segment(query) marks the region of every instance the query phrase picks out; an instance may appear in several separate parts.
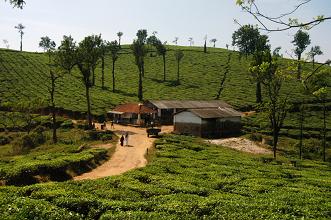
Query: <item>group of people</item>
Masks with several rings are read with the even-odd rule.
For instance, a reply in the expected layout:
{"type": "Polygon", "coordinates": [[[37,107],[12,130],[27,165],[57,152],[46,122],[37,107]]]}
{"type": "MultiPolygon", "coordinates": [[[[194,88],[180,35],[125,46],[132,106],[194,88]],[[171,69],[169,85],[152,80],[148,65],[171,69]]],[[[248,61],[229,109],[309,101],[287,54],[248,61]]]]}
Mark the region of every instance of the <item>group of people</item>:
{"type": "Polygon", "coordinates": [[[128,141],[129,135],[127,131],[123,136],[123,133],[120,139],[120,142],[121,146],[129,146],[128,141]]]}

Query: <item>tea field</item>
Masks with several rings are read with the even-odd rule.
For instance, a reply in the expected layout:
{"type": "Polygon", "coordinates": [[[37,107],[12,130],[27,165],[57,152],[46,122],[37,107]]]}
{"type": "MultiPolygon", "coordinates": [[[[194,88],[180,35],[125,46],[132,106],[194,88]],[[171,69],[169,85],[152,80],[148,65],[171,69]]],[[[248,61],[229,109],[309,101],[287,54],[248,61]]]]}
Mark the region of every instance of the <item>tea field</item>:
{"type": "Polygon", "coordinates": [[[88,181],[39,184],[23,187],[0,187],[0,219],[7,219],[137,219],[331,219],[331,164],[306,160],[296,162],[296,166],[289,160],[284,157],[275,161],[268,157],[256,156],[217,146],[207,144],[198,139],[188,137],[168,135],[156,141],[155,146],[154,157],[149,165],[123,175],[88,181]]]}

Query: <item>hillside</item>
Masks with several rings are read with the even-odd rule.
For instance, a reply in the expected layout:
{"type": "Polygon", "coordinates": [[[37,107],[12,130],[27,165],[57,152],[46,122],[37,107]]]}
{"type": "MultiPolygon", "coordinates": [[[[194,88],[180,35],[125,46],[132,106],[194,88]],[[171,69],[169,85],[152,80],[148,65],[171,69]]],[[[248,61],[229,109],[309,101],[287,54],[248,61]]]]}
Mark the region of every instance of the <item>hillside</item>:
{"type": "MultiPolygon", "coordinates": [[[[226,79],[224,88],[221,98],[241,110],[250,110],[255,104],[255,83],[251,79],[248,71],[249,61],[244,58],[239,59],[239,53],[217,48],[209,48],[208,54],[202,53],[202,48],[196,47],[180,47],[184,52],[184,57],[180,65],[181,85],[176,85],[177,69],[174,53],[176,47],[170,46],[166,57],[167,69],[167,80],[163,83],[163,66],[162,57],[153,54],[146,57],[145,66],[145,76],[143,83],[144,99],[203,99],[210,100],[216,97],[225,68],[229,53],[232,53],[229,72],[226,79]]],[[[15,102],[20,100],[37,98],[47,100],[48,96],[47,88],[49,84],[47,62],[47,55],[40,53],[21,52],[6,50],[0,50],[0,85],[1,103],[8,101],[15,102]]],[[[112,92],[111,70],[112,66],[111,58],[107,56],[106,61],[105,80],[106,90],[101,89],[101,69],[99,64],[96,70],[96,86],[91,89],[92,110],[93,114],[100,115],[111,109],[119,103],[137,101],[138,79],[138,71],[134,62],[134,58],[128,46],[124,46],[116,64],[116,93],[112,92]]],[[[85,90],[78,71],[76,68],[71,75],[67,75],[58,82],[57,87],[56,103],[57,107],[82,113],[86,112],[85,90]]],[[[300,83],[293,79],[283,84],[283,93],[289,95],[289,99],[295,103],[300,103],[303,96],[300,89],[300,83]]],[[[313,104],[307,119],[307,128],[317,134],[322,120],[321,106],[313,104]]],[[[285,125],[290,129],[298,129],[298,115],[294,112],[289,115],[285,125]]],[[[256,127],[267,123],[255,120],[247,122],[256,127]]],[[[313,103],[317,101],[312,97],[307,97],[308,101],[313,103]]],[[[312,68],[310,64],[305,64],[304,69],[312,68]]],[[[328,124],[331,125],[331,116],[328,116],[328,124]]],[[[284,59],[284,63],[289,61],[284,59]]]]}
{"type": "MultiPolygon", "coordinates": [[[[248,72],[248,61],[244,58],[240,60],[238,54],[224,49],[218,49],[210,48],[208,54],[202,53],[201,48],[189,47],[181,47],[184,52],[184,57],[180,66],[181,80],[181,85],[175,86],[177,68],[174,56],[173,47],[170,47],[167,56],[167,81],[163,83],[163,67],[162,58],[158,56],[147,56],[145,64],[146,73],[143,84],[144,92],[144,99],[215,99],[227,60],[228,53],[233,53],[230,65],[230,69],[221,98],[237,107],[242,107],[250,105],[254,105],[255,97],[255,84],[250,79],[248,72]]],[[[17,101],[23,99],[27,99],[38,98],[47,99],[47,85],[49,85],[47,63],[47,56],[40,53],[34,53],[0,50],[1,63],[0,76],[0,92],[2,101],[17,101]]],[[[138,80],[138,71],[133,56],[128,48],[124,48],[121,53],[116,66],[116,81],[117,93],[112,93],[111,69],[112,65],[109,55],[106,60],[106,80],[105,84],[108,89],[104,90],[101,89],[101,70],[99,65],[96,71],[97,76],[96,86],[91,90],[92,98],[92,111],[96,114],[101,114],[105,111],[120,103],[137,100],[138,80]]],[[[86,112],[84,90],[83,84],[79,79],[79,72],[75,69],[71,75],[68,75],[59,81],[57,88],[58,94],[56,98],[57,106],[65,109],[86,112]]],[[[290,85],[292,99],[300,98],[298,86],[291,82],[290,85]]]]}
{"type": "Polygon", "coordinates": [[[237,219],[330,219],[331,197],[330,166],[326,163],[305,160],[298,162],[295,166],[285,158],[275,161],[267,157],[255,156],[218,146],[204,144],[201,140],[180,136],[168,136],[156,142],[156,156],[148,166],[122,175],[91,181],[87,181],[39,184],[23,187],[0,187],[0,219],[100,219],[237,219]]]}

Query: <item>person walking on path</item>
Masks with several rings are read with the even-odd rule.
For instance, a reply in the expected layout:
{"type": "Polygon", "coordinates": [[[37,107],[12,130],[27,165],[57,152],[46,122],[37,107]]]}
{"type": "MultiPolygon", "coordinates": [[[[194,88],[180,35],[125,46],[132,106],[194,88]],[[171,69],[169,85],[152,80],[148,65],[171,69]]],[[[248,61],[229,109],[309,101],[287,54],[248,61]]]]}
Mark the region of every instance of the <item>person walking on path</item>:
{"type": "Polygon", "coordinates": [[[111,129],[114,129],[114,121],[112,119],[111,124],[111,129]]]}
{"type": "Polygon", "coordinates": [[[120,145],[123,146],[124,138],[123,134],[120,139],[120,145]]]}
{"type": "Polygon", "coordinates": [[[129,135],[127,131],[125,134],[125,139],[124,137],[125,142],[125,146],[128,146],[129,145],[128,142],[129,135]]]}

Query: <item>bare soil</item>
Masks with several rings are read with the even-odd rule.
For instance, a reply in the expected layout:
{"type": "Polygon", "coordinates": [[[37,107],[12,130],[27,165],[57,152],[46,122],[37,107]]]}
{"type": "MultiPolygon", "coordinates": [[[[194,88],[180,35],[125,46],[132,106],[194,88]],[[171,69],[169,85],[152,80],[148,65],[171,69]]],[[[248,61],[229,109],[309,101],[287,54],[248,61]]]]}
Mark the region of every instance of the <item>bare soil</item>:
{"type": "Polygon", "coordinates": [[[208,140],[209,143],[220,145],[231,148],[241,151],[250,153],[255,154],[270,154],[273,152],[270,150],[265,148],[265,146],[241,137],[237,137],[239,138],[228,138],[224,139],[208,140]]]}
{"type": "MultiPolygon", "coordinates": [[[[124,135],[127,131],[129,135],[128,142],[128,146],[121,146],[119,142],[117,143],[115,152],[110,159],[100,166],[87,173],[74,177],[74,180],[96,179],[109,176],[118,175],[133,169],[145,166],[147,163],[145,156],[147,149],[151,148],[155,139],[154,137],[148,138],[145,128],[126,126],[115,124],[113,128],[110,129],[110,124],[107,124],[107,128],[114,131],[115,134],[120,137],[123,133],[124,135]]],[[[163,126],[161,132],[166,133],[171,132],[173,128],[172,126],[163,126]]],[[[103,148],[111,147],[111,145],[101,145],[95,147],[105,147],[103,148]]]]}

